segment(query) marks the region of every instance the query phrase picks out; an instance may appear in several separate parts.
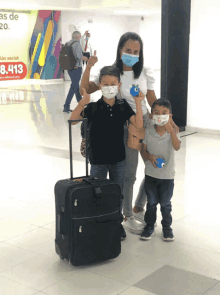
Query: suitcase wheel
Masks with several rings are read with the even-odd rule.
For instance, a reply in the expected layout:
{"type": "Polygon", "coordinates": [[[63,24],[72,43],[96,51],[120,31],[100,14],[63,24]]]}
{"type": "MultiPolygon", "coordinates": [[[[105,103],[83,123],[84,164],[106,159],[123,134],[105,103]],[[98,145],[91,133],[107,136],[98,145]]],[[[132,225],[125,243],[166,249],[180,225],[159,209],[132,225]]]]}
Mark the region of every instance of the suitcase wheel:
{"type": "Polygon", "coordinates": [[[64,260],[64,258],[61,254],[60,248],[59,247],[55,239],[55,248],[56,252],[59,256],[61,260],[64,260]]]}

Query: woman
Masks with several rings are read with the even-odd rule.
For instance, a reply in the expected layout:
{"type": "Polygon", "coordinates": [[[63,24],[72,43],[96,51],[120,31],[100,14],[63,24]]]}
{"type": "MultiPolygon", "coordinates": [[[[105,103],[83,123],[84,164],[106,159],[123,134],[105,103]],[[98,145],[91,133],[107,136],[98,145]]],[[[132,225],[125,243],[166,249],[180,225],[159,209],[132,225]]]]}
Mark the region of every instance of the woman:
{"type": "MultiPolygon", "coordinates": [[[[136,107],[134,98],[130,93],[130,89],[133,84],[138,84],[141,91],[146,97],[150,107],[156,99],[154,88],[155,79],[153,78],[151,69],[143,66],[143,44],[142,40],[138,34],[131,32],[127,32],[120,38],[117,50],[116,60],[114,64],[119,70],[121,75],[121,84],[120,93],[117,98],[125,98],[135,112],[136,112],[136,107]]],[[[124,126],[124,138],[126,150],[126,155],[124,177],[124,187],[123,192],[124,196],[123,209],[124,219],[123,226],[129,231],[135,234],[141,234],[143,230],[145,209],[143,210],[147,200],[144,188],[144,178],[141,184],[138,196],[135,203],[135,206],[132,211],[133,189],[134,183],[136,179],[136,174],[138,163],[139,151],[127,147],[128,131],[127,126],[124,126]],[[142,221],[138,224],[137,220],[142,221]]],[[[97,62],[97,56],[92,56],[89,60],[81,82],[80,90],[82,93],[82,88],[85,88],[88,94],[94,93],[95,91],[99,90],[98,85],[98,75],[94,77],[93,81],[89,81],[91,67],[97,62]]],[[[142,99],[142,106],[144,123],[144,127],[147,128],[151,123],[149,116],[149,112],[146,105],[146,101],[142,99]]],[[[179,128],[172,122],[173,126],[177,129],[179,128]]]]}

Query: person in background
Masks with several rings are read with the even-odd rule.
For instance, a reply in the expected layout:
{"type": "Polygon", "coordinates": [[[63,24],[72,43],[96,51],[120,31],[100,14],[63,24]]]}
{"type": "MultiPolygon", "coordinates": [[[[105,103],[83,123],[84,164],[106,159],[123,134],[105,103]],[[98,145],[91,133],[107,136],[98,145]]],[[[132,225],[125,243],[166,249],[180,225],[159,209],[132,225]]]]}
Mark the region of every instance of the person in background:
{"type": "MultiPolygon", "coordinates": [[[[89,59],[92,54],[92,48],[90,40],[91,34],[87,31],[86,31],[81,39],[81,45],[83,52],[83,56],[87,57],[89,59]]],[[[83,59],[83,66],[86,61],[86,66],[87,64],[87,59],[85,62],[83,59]]]]}
{"type": "Polygon", "coordinates": [[[71,102],[74,95],[75,93],[77,102],[78,102],[82,99],[79,89],[79,83],[81,78],[82,72],[82,60],[87,60],[87,57],[82,56],[82,50],[80,42],[79,42],[81,38],[81,34],[79,31],[75,31],[72,35],[72,39],[66,44],[70,45],[74,40],[76,42],[72,44],[73,53],[76,59],[76,63],[74,69],[70,70],[68,70],[68,73],[72,82],[65,102],[63,112],[67,113],[71,112],[70,107],[71,102]]]}
{"type": "Polygon", "coordinates": [[[145,189],[147,196],[147,209],[145,215],[145,221],[146,225],[141,235],[141,240],[150,240],[154,232],[154,225],[156,221],[157,205],[159,203],[161,208],[162,218],[161,225],[162,223],[163,241],[174,241],[174,235],[171,227],[172,221],[171,211],[172,211],[171,199],[173,194],[175,169],[174,158],[174,153],[180,149],[181,142],[179,134],[176,133],[170,122],[172,115],[171,105],[169,101],[165,99],[159,99],[153,103],[150,116],[153,119],[154,125],[147,129],[146,128],[145,137],[142,143],[142,149],[141,153],[142,157],[145,162],[145,189]],[[158,166],[159,157],[165,161],[164,166],[158,166]]]}

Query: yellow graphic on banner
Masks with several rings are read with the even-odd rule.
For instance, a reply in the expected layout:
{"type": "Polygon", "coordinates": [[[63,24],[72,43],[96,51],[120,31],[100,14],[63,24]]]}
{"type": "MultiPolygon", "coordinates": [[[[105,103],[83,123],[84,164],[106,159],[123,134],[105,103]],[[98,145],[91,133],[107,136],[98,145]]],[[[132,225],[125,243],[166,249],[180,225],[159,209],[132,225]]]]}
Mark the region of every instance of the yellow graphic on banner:
{"type": "Polygon", "coordinates": [[[35,58],[38,47],[40,41],[41,35],[41,33],[39,33],[37,39],[34,49],[31,59],[30,69],[28,74],[27,77],[29,80],[31,75],[33,63],[35,58]]]}
{"type": "Polygon", "coordinates": [[[40,79],[40,74],[36,73],[34,75],[34,79],[40,79]]]}
{"type": "Polygon", "coordinates": [[[53,22],[51,19],[48,24],[47,30],[45,36],[44,41],[40,55],[38,62],[38,64],[42,67],[44,66],[47,54],[47,52],[49,47],[53,32],[54,24],[53,26],[53,22]]]}

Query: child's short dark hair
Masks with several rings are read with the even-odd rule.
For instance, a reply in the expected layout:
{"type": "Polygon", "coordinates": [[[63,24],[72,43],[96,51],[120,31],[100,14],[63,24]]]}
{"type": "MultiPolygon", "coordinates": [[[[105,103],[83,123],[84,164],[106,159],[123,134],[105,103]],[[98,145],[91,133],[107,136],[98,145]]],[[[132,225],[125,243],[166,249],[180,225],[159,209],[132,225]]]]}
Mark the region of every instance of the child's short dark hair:
{"type": "Polygon", "coordinates": [[[156,105],[165,107],[169,109],[171,114],[172,112],[172,108],[169,100],[161,98],[159,99],[157,99],[153,104],[151,108],[151,113],[156,105]]]}
{"type": "Polygon", "coordinates": [[[120,81],[120,73],[118,69],[114,66],[106,66],[102,68],[100,72],[99,81],[100,84],[101,82],[101,80],[103,76],[109,75],[117,77],[119,83],[120,81]]]}

